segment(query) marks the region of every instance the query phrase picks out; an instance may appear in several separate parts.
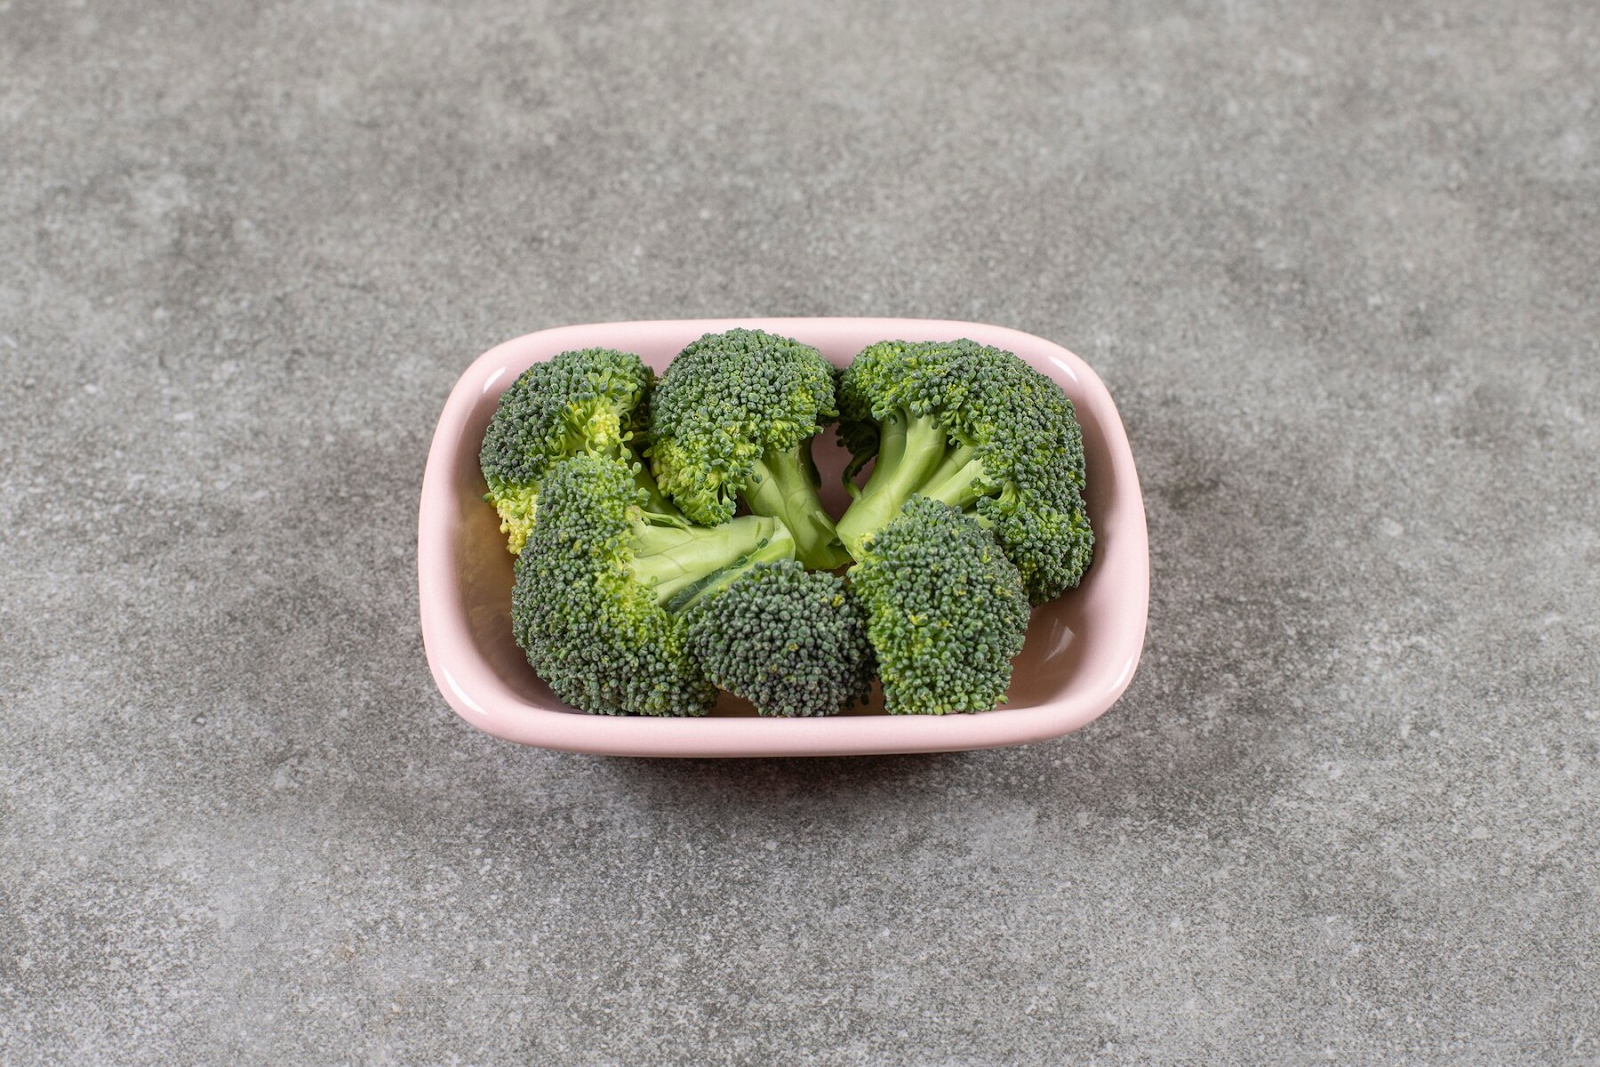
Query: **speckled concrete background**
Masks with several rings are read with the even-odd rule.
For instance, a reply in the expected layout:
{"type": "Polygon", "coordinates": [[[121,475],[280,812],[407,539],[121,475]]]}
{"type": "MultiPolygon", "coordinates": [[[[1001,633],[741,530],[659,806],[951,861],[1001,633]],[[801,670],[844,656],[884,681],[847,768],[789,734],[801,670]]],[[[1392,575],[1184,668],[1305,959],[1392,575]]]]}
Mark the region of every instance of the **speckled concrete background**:
{"type": "Polygon", "coordinates": [[[147,4],[5,1],[0,13],[0,1060],[10,1064],[570,1063],[575,1064],[1600,1063],[1600,520],[1600,13],[1584,3],[1467,3],[1397,14],[1389,4],[823,4],[785,13],[720,4],[147,4]],[[1155,571],[1147,658],[1123,702],[1079,736],[1018,750],[925,758],[661,764],[520,750],[472,731],[433,692],[415,623],[414,507],[432,421],[463,365],[500,339],[565,322],[715,314],[950,316],[1002,323],[1059,340],[1095,364],[1119,400],[1147,490],[1155,571]]]}

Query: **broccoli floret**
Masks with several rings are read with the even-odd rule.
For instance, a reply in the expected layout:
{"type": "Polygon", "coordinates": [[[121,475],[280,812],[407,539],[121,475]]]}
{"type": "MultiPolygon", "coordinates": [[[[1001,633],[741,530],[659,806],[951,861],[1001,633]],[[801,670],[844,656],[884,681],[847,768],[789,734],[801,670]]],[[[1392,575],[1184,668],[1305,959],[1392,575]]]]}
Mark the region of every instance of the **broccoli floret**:
{"type": "MultiPolygon", "coordinates": [[[[596,348],[561,353],[548,361],[535,363],[503,392],[486,432],[479,460],[489,490],[485,498],[496,507],[512,554],[521,552],[535,523],[541,485],[553,465],[582,453],[612,459],[643,476],[643,467],[635,452],[649,426],[648,401],[655,376],[635,354],[596,348]]],[[[653,506],[663,515],[675,514],[647,477],[638,477],[638,485],[653,495],[653,506]]]]}
{"type": "Polygon", "coordinates": [[[960,340],[928,343],[889,341],[867,347],[844,373],[839,386],[840,440],[854,454],[844,480],[854,499],[836,529],[847,549],[859,559],[861,543],[892,520],[915,494],[930,497],[968,512],[990,531],[1020,571],[1030,602],[1040,605],[1076,585],[1091,560],[1093,536],[1083,503],[1084,459],[1081,433],[1072,404],[1055,383],[1009,352],[960,340]],[[858,490],[852,479],[870,459],[877,462],[865,485],[858,490]]]}
{"type": "Polygon", "coordinates": [[[807,572],[798,561],[758,564],[715,595],[703,598],[688,614],[688,648],[715,686],[750,700],[763,716],[828,716],[868,696],[874,671],[864,612],[842,579],[821,571],[807,572]]]}
{"type": "Polygon", "coordinates": [[[608,459],[581,455],[557,465],[543,480],[537,523],[515,566],[512,612],[514,635],[535,670],[561,699],[586,712],[607,714],[704,715],[714,703],[715,690],[686,650],[684,612],[758,562],[793,558],[794,540],[781,522],[768,517],[746,516],[714,528],[694,527],[647,509],[648,495],[624,466],[608,459]]]}
{"type": "Polygon", "coordinates": [[[942,502],[918,496],[910,499],[891,522],[865,538],[860,561],[848,574],[853,591],[867,611],[869,639],[876,655],[889,714],[940,714],[985,711],[1004,701],[1015,655],[1022,649],[1030,614],[1020,575],[990,534],[972,517],[942,502]]]}
{"type": "Polygon", "coordinates": [[[800,560],[813,569],[830,569],[850,563],[817,496],[818,477],[809,440],[838,415],[835,405],[835,368],[813,347],[757,330],[738,329],[707,335],[683,349],[663,375],[653,401],[652,443],[645,449],[660,488],[692,521],[715,526],[733,517],[741,496],[752,513],[781,519],[795,535],[800,560]]]}

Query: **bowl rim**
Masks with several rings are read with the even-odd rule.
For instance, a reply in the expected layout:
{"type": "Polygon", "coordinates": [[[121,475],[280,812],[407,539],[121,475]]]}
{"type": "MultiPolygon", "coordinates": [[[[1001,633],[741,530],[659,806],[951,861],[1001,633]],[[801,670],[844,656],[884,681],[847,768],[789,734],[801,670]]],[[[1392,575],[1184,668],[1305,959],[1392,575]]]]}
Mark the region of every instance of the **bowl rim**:
{"type": "Polygon", "coordinates": [[[952,320],[891,318],[778,317],[684,319],[594,323],[539,330],[498,344],[474,360],[458,379],[444,405],[430,445],[419,502],[417,565],[420,622],[426,655],[436,685],[451,709],[474,726],[504,740],[558,750],[628,756],[721,757],[848,755],[951,751],[1010,746],[1056,737],[1081,728],[1104,713],[1127,690],[1140,658],[1148,615],[1149,579],[1148,534],[1133,456],[1117,409],[1100,377],[1074,353],[1046,339],[1002,326],[952,320]],[[1084,663],[1046,703],[952,716],[865,715],[812,718],[598,716],[534,705],[505,685],[471,635],[455,562],[459,535],[452,475],[469,443],[468,424],[484,393],[507,386],[531,363],[569,349],[599,346],[636,350],[638,339],[664,333],[689,339],[737,327],[761,329],[821,345],[857,336],[947,339],[962,337],[1019,352],[1040,353],[1074,382],[1074,405],[1097,424],[1110,454],[1090,478],[1112,480],[1111,507],[1091,515],[1097,532],[1095,579],[1120,593],[1100,609],[1111,647],[1084,663]]]}

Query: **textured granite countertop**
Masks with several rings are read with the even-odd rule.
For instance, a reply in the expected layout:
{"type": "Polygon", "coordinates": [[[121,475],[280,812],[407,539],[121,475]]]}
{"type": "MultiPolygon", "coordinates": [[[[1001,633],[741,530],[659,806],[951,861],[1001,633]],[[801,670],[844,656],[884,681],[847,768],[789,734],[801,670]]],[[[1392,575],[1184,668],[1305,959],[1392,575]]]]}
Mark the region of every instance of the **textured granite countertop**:
{"type": "Polygon", "coordinates": [[[1600,1063],[1600,93],[1600,18],[1592,4],[1471,2],[1407,14],[1388,4],[817,5],[790,12],[713,4],[72,4],[0,3],[0,1062],[11,1064],[613,1063],[732,1064],[1600,1063]],[[471,357],[508,336],[573,321],[742,314],[933,316],[992,321],[1058,340],[1096,366],[1119,402],[1146,489],[1154,573],[1146,657],[1125,699],[1083,733],[1021,749],[930,757],[715,763],[607,759],[516,748],[475,731],[449,711],[428,677],[416,620],[414,512],[428,438],[446,392],[471,357]]]}

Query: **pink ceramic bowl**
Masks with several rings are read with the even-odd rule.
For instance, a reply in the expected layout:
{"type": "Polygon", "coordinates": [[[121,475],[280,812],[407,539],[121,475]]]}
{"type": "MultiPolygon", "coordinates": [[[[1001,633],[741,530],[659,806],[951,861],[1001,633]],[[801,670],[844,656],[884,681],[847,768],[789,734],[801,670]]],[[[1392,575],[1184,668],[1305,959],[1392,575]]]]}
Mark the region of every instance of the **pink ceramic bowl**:
{"type": "MultiPolygon", "coordinates": [[[[782,318],[611,323],[548,329],[501,344],[477,359],[452,389],[434,435],[422,488],[418,544],[419,595],[423,636],[433,677],[446,700],[466,721],[500,738],[554,749],[634,756],[779,756],[944,751],[1013,745],[1057,736],[1084,726],[1109,708],[1129,684],[1141,651],[1148,610],[1148,547],[1143,505],[1132,455],[1113,400],[1096,374],[1071,352],[1038,337],[997,326],[931,320],[782,318]],[[885,715],[879,697],[864,710],[829,718],[758,718],[742,703],[726,697],[710,718],[591,717],[565,705],[538,679],[513,640],[509,616],[513,569],[477,464],[482,437],[501,392],[531,364],[570,349],[609,347],[637,353],[659,373],[690,340],[738,326],[796,337],[842,366],[869,343],[886,339],[946,340],[964,337],[1014,352],[1059,383],[1074,402],[1083,431],[1087,465],[1087,505],[1096,536],[1095,559],[1079,587],[1035,611],[1024,650],[1017,658],[1008,704],[987,713],[938,717],[885,715]]],[[[845,457],[828,431],[814,442],[827,507],[837,516],[846,500],[838,479],[845,457]]]]}

